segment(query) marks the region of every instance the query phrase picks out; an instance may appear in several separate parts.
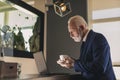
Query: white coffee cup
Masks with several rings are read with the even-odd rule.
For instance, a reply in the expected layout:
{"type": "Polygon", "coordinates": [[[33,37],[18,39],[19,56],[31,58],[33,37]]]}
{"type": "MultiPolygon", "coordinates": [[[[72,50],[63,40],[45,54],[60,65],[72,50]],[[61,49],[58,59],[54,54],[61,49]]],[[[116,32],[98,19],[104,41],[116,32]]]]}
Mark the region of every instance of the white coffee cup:
{"type": "Polygon", "coordinates": [[[70,57],[67,55],[61,55],[59,56],[60,60],[64,61],[66,59],[70,57]]]}

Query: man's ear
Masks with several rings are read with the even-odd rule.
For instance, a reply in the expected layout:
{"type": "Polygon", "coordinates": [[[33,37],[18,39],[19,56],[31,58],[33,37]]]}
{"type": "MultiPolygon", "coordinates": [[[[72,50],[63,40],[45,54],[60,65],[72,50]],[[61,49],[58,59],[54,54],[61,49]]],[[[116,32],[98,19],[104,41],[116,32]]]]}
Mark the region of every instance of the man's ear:
{"type": "Polygon", "coordinates": [[[83,31],[84,30],[84,26],[82,25],[81,24],[79,28],[83,31]]]}

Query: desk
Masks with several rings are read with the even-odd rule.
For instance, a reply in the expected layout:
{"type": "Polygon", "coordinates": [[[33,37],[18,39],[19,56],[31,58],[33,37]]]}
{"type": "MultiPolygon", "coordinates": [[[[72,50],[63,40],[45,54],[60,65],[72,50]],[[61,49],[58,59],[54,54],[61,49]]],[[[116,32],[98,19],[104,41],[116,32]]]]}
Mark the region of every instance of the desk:
{"type": "Polygon", "coordinates": [[[42,74],[42,76],[38,74],[31,74],[27,75],[22,75],[16,78],[1,78],[0,80],[86,80],[82,78],[81,75],[51,75],[47,76],[49,75],[45,75],[43,76],[42,74]]]}

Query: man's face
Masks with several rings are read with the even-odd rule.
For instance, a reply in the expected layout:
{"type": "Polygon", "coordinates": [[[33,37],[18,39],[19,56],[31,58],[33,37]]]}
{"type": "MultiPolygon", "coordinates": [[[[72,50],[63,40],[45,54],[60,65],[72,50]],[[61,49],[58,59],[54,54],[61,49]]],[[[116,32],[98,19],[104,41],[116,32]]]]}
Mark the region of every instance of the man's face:
{"type": "Polygon", "coordinates": [[[68,25],[68,30],[70,34],[70,37],[76,42],[80,42],[82,39],[82,34],[83,36],[82,32],[83,33],[80,29],[77,29],[79,28],[74,25],[68,25]]]}

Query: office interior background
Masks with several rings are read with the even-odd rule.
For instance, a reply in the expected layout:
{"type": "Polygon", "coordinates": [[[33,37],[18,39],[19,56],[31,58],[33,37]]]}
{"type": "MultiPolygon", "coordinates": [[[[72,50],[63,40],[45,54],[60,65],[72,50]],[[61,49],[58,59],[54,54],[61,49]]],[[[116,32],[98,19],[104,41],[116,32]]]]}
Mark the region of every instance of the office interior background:
{"type": "MultiPolygon", "coordinates": [[[[62,17],[56,14],[54,10],[54,6],[53,5],[56,0],[21,0],[28,4],[37,9],[43,12],[45,16],[44,17],[44,55],[50,72],[57,72],[61,73],[64,72],[75,73],[74,70],[70,69],[72,70],[65,69],[59,66],[56,62],[58,59],[60,54],[65,54],[75,57],[73,58],[77,58],[79,57],[79,53],[80,45],[76,43],[71,39],[70,40],[69,34],[67,30],[67,22],[68,18],[74,15],[80,15],[84,17],[88,23],[90,29],[92,29],[97,32],[103,33],[106,37],[110,45],[111,51],[111,55],[114,69],[116,76],[118,80],[120,79],[120,57],[119,59],[120,53],[120,36],[119,38],[120,30],[120,0],[66,0],[70,2],[71,6],[71,12],[65,16],[62,17]]],[[[21,74],[34,74],[38,73],[38,72],[34,59],[28,58],[13,57],[7,57],[9,56],[5,57],[5,61],[12,62],[16,62],[21,63],[22,67],[21,66],[22,70],[21,74]]],[[[4,13],[0,13],[0,17],[3,18],[4,13]]],[[[0,20],[0,24],[5,22],[0,20]]],[[[34,23],[30,23],[33,24],[35,23],[35,19],[34,18],[34,23]]],[[[27,32],[25,31],[23,31],[23,34],[27,32]]],[[[28,40],[27,36],[26,39],[27,40],[28,40]]],[[[31,33],[30,33],[31,35],[33,34],[31,33]]]]}

